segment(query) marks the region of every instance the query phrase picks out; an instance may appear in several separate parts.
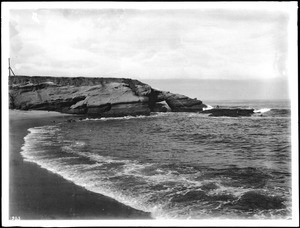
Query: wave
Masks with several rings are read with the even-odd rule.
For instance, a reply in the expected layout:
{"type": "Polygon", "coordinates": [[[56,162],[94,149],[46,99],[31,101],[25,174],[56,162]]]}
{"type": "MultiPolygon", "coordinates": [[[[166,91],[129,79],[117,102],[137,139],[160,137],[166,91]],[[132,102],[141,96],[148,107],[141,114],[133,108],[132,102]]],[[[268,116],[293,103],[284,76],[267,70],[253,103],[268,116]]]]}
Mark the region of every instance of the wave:
{"type": "Polygon", "coordinates": [[[210,105],[206,104],[207,107],[202,109],[205,110],[203,111],[208,110],[214,109],[214,107],[210,105]]]}
{"type": "Polygon", "coordinates": [[[255,110],[254,113],[255,114],[254,117],[259,115],[260,116],[270,118],[290,118],[291,116],[291,110],[289,109],[279,109],[263,108],[261,109],[255,110]]]}
{"type": "Polygon", "coordinates": [[[80,121],[102,121],[117,120],[121,120],[138,119],[153,118],[162,116],[169,115],[172,113],[170,112],[155,112],[149,115],[145,115],[131,116],[115,117],[110,117],[92,118],[86,118],[80,121]]]}
{"type": "MultiPolygon", "coordinates": [[[[209,171],[186,165],[172,164],[160,164],[100,155],[97,151],[91,151],[85,142],[78,140],[66,140],[59,126],[46,126],[27,129],[30,133],[25,136],[21,154],[26,161],[33,162],[50,171],[59,175],[68,180],[93,192],[105,195],[136,209],[151,213],[154,218],[166,219],[175,218],[211,218],[213,213],[219,217],[227,217],[229,212],[233,216],[237,216],[234,211],[238,208],[247,211],[253,208],[247,208],[247,202],[252,202],[256,209],[266,210],[273,209],[283,209],[283,200],[280,196],[272,197],[265,193],[248,193],[256,190],[249,186],[238,186],[231,183],[231,177],[234,181],[240,175],[248,174],[248,170],[239,170],[224,172],[213,170],[209,171]],[[260,199],[262,203],[255,201],[256,197],[260,199]],[[219,212],[227,212],[223,215],[219,212]]],[[[254,170],[250,176],[261,175],[258,171],[254,170]]]]}
{"type": "Polygon", "coordinates": [[[272,109],[268,108],[261,108],[263,109],[254,110],[254,113],[263,113],[268,112],[272,109]]]}
{"type": "MultiPolygon", "coordinates": [[[[174,115],[180,116],[197,117],[202,116],[200,117],[205,117],[209,116],[209,113],[185,112],[155,112],[148,115],[129,116],[117,117],[111,117],[91,118],[87,118],[80,120],[83,121],[103,121],[122,120],[141,119],[158,118],[158,117],[174,115]]],[[[268,116],[273,117],[289,117],[290,115],[290,109],[277,109],[265,108],[261,108],[259,109],[255,109],[254,112],[254,117],[260,114],[266,117],[268,116]]],[[[209,105],[207,105],[208,107],[207,108],[203,108],[203,110],[209,110],[214,109],[214,107],[209,105]]],[[[233,117],[228,117],[224,116],[221,118],[231,118],[233,117]]],[[[219,119],[221,117],[209,117],[212,118],[217,118],[219,119]]],[[[231,107],[224,107],[227,108],[233,108],[231,107]]],[[[234,107],[237,108],[243,108],[241,107],[234,107]]],[[[250,118],[247,115],[246,118],[250,118]]]]}

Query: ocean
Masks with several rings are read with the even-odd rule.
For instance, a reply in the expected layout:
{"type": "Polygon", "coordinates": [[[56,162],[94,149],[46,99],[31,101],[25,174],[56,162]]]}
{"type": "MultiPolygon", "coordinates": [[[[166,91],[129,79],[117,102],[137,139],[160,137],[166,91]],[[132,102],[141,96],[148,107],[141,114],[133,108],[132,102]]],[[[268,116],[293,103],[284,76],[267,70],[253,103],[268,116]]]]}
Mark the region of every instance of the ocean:
{"type": "Polygon", "coordinates": [[[250,117],[210,117],[206,114],[194,113],[154,113],[148,116],[90,119],[86,118],[72,122],[60,122],[45,126],[30,128],[25,138],[21,153],[25,161],[34,163],[90,191],[108,196],[124,204],[143,211],[150,212],[153,218],[161,219],[291,219],[291,130],[290,105],[288,101],[203,101],[212,106],[254,108],[256,113],[250,117]]]}

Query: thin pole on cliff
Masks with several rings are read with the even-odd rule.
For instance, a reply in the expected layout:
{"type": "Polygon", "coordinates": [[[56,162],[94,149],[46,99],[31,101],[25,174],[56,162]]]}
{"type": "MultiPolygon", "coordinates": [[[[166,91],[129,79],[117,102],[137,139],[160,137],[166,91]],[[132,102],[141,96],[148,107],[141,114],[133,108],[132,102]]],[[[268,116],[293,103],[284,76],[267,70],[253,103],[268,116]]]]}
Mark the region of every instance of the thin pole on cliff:
{"type": "Polygon", "coordinates": [[[9,68],[9,75],[10,77],[12,72],[13,76],[15,76],[15,75],[11,67],[10,66],[10,58],[8,58],[9,68]]]}

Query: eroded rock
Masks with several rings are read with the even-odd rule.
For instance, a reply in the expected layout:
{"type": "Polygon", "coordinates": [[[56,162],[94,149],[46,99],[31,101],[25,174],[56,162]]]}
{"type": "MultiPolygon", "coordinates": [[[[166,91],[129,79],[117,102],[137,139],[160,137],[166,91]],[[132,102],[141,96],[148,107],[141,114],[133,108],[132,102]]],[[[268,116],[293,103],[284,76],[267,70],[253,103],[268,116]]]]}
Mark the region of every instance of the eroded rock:
{"type": "Polygon", "coordinates": [[[187,96],[156,90],[152,88],[148,85],[136,80],[117,78],[87,78],[79,77],[75,78],[59,77],[40,77],[18,76],[11,76],[9,79],[10,88],[9,92],[10,104],[10,108],[26,110],[43,110],[56,111],[73,114],[78,114],[92,116],[114,116],[137,115],[149,115],[151,111],[159,112],[174,111],[201,111],[204,106],[200,100],[188,98],[187,96]]]}
{"type": "Polygon", "coordinates": [[[167,92],[162,92],[162,96],[163,98],[171,109],[172,111],[179,112],[196,112],[204,110],[202,109],[208,106],[202,103],[202,101],[196,99],[192,99],[184,95],[179,94],[175,94],[167,92]]]}

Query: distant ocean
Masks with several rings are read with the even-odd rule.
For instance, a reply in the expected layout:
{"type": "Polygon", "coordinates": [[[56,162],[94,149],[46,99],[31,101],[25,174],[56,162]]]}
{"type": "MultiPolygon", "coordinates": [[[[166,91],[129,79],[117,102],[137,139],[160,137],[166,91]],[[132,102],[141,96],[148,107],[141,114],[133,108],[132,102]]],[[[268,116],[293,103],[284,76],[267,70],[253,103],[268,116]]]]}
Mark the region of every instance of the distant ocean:
{"type": "Polygon", "coordinates": [[[74,122],[53,123],[53,125],[29,128],[21,153],[25,160],[36,164],[70,181],[91,191],[111,197],[128,206],[151,213],[153,218],[201,219],[275,219],[291,217],[291,157],[290,106],[288,101],[203,101],[212,106],[254,108],[256,113],[250,117],[210,117],[204,114],[192,113],[154,113],[149,116],[114,118],[86,119],[74,122]]]}

